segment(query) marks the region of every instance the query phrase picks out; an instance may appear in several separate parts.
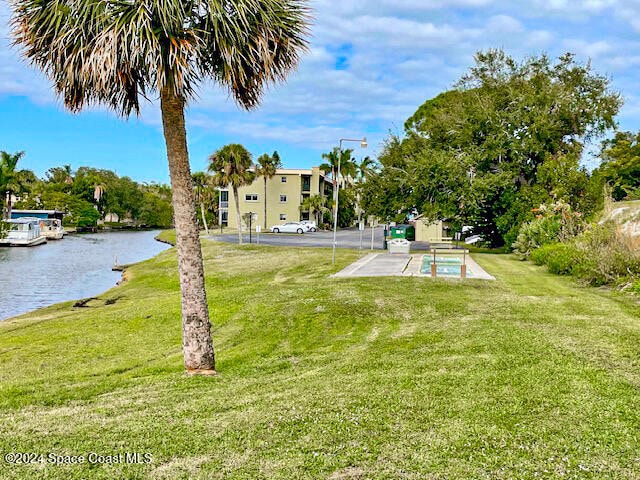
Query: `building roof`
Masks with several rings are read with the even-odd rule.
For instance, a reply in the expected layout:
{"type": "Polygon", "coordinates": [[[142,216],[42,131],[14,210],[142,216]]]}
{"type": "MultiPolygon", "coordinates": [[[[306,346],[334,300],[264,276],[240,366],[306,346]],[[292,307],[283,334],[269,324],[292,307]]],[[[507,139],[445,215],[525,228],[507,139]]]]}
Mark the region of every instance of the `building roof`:
{"type": "Polygon", "coordinates": [[[13,209],[12,208],[11,213],[17,213],[24,214],[22,213],[43,214],[47,214],[64,213],[64,212],[57,210],[39,210],[13,209]]]}
{"type": "MultiPolygon", "coordinates": [[[[276,170],[276,175],[312,175],[314,169],[294,169],[282,168],[276,170]]],[[[319,170],[320,176],[324,176],[323,170],[319,170]]],[[[256,167],[252,167],[248,170],[254,171],[256,167]]],[[[312,168],[318,168],[317,166],[312,168]]]]}

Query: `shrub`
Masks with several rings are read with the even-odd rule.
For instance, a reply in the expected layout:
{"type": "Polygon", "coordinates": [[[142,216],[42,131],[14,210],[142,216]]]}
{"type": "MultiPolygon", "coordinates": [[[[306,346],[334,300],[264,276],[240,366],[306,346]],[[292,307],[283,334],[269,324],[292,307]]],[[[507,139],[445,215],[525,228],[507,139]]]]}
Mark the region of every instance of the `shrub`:
{"type": "Polygon", "coordinates": [[[619,283],[625,280],[630,280],[640,277],[640,250],[633,239],[622,234],[619,226],[611,222],[600,225],[596,225],[578,237],[575,242],[577,248],[584,252],[585,256],[575,270],[575,274],[590,284],[595,286],[619,283]]]}
{"type": "Polygon", "coordinates": [[[526,258],[535,250],[545,245],[558,242],[560,230],[560,220],[553,216],[547,216],[534,219],[530,222],[523,224],[519,232],[516,240],[512,246],[515,252],[526,258]]]}
{"type": "Polygon", "coordinates": [[[569,242],[545,245],[531,252],[530,258],[535,264],[547,266],[550,272],[562,275],[574,275],[592,286],[613,285],[624,285],[628,289],[630,284],[633,291],[640,291],[640,238],[625,235],[620,226],[612,222],[592,226],[569,242]]]}
{"type": "Polygon", "coordinates": [[[556,244],[550,244],[552,245],[547,245],[532,251],[530,255],[530,260],[537,265],[542,266],[546,266],[550,252],[556,244]]]}
{"type": "Polygon", "coordinates": [[[542,205],[538,208],[532,211],[537,214],[537,218],[521,226],[516,240],[512,246],[515,252],[525,258],[529,257],[532,251],[545,245],[561,242],[568,242],[581,233],[585,227],[585,222],[580,213],[573,211],[569,205],[562,202],[558,202],[550,205],[542,205]]]}
{"type": "Polygon", "coordinates": [[[560,243],[556,243],[543,246],[532,253],[531,258],[537,265],[547,265],[549,272],[560,275],[571,275],[575,266],[581,262],[582,258],[582,253],[572,245],[560,243]]]}

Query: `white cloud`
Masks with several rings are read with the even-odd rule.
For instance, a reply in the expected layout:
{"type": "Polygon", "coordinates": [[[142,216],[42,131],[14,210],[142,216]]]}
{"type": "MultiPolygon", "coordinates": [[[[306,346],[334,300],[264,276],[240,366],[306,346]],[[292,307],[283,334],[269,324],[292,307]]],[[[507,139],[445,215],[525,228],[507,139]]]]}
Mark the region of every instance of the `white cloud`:
{"type": "Polygon", "coordinates": [[[490,18],[487,23],[487,31],[497,31],[504,34],[510,34],[519,33],[523,31],[524,27],[522,23],[516,19],[510,16],[506,15],[497,15],[490,18]]]}
{"type": "MultiPolygon", "coordinates": [[[[389,128],[400,128],[406,119],[425,100],[450,87],[470,65],[474,53],[480,48],[503,47],[518,58],[548,50],[553,57],[568,50],[577,53],[581,60],[593,59],[595,68],[604,73],[615,73],[616,85],[624,93],[633,92],[639,80],[636,70],[640,62],[634,28],[640,32],[640,9],[637,0],[384,0],[366,2],[351,0],[312,0],[315,18],[311,51],[304,57],[299,70],[291,75],[286,84],[273,86],[267,92],[260,110],[249,113],[241,112],[224,90],[215,85],[204,85],[199,98],[189,109],[189,125],[197,130],[222,132],[234,138],[243,137],[322,148],[341,136],[365,131],[375,141],[381,141],[389,128]],[[346,67],[335,69],[340,55],[346,56],[346,67]]],[[[15,95],[26,96],[36,102],[55,102],[47,80],[20,61],[16,50],[9,47],[7,20],[9,11],[5,0],[0,0],[0,96],[15,95]]],[[[142,119],[145,123],[160,126],[159,108],[154,104],[144,106],[142,119]]],[[[623,118],[627,123],[640,116],[636,100],[625,106],[623,118]]]]}

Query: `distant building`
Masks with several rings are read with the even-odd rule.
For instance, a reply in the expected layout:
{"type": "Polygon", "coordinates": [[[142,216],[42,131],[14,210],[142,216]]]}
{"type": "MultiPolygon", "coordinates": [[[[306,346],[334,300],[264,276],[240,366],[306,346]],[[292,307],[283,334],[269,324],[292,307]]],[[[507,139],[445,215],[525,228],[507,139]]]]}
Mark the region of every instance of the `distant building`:
{"type": "MultiPolygon", "coordinates": [[[[330,198],[333,190],[331,180],[327,179],[325,173],[316,166],[311,169],[278,169],[275,176],[267,180],[267,225],[270,226],[292,221],[309,220],[309,212],[301,212],[300,208],[304,199],[313,195],[320,195],[330,198]]],[[[249,186],[241,187],[238,192],[241,216],[253,211],[256,225],[264,225],[264,177],[259,177],[249,186]]],[[[231,189],[224,188],[220,190],[219,213],[221,224],[237,229],[237,224],[235,200],[231,189]]],[[[242,224],[242,228],[246,229],[247,225],[242,224]]]]}

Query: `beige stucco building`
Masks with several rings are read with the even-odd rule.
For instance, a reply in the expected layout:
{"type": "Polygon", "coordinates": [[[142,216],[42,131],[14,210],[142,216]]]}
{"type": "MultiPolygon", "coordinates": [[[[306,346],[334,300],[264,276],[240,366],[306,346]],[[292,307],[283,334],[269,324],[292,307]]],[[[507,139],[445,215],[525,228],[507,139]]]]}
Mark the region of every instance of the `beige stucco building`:
{"type": "MultiPolygon", "coordinates": [[[[331,181],[326,179],[324,172],[317,167],[310,169],[278,169],[275,176],[267,180],[267,227],[287,222],[305,220],[309,220],[309,212],[300,212],[300,206],[305,198],[314,195],[322,195],[330,198],[332,194],[332,186],[331,181]]],[[[241,216],[253,211],[255,224],[264,226],[264,209],[265,205],[264,190],[264,178],[259,177],[249,186],[241,187],[238,191],[241,216]]],[[[235,200],[231,189],[221,189],[219,210],[221,223],[232,228],[237,228],[237,220],[235,200]]],[[[242,229],[247,229],[243,219],[242,229]]]]}

